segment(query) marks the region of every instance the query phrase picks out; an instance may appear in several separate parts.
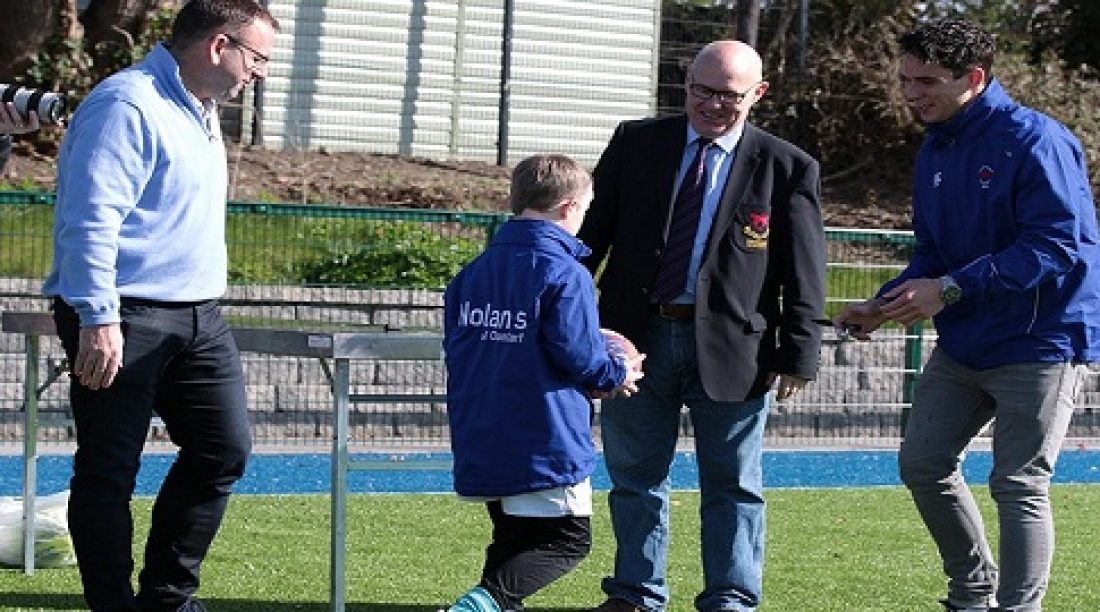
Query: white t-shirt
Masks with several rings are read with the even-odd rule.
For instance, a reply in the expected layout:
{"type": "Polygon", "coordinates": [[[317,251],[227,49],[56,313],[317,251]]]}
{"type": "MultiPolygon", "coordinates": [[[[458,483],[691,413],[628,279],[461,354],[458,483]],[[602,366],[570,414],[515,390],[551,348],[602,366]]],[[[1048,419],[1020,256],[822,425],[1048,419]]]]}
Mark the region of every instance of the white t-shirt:
{"type": "Polygon", "coordinates": [[[512,516],[549,518],[565,516],[592,516],[592,490],[590,479],[586,479],[575,485],[548,489],[499,498],[475,497],[461,496],[464,501],[483,502],[499,499],[504,513],[512,516]]]}

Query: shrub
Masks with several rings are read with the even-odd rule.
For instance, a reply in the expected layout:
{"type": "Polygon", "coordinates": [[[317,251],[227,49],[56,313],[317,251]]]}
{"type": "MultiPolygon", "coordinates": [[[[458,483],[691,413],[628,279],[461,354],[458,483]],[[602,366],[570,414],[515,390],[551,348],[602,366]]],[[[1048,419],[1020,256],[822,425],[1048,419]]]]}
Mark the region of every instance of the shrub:
{"type": "MultiPolygon", "coordinates": [[[[902,0],[822,0],[814,5],[810,26],[808,74],[800,75],[789,72],[776,75],[772,88],[754,113],[766,128],[797,143],[821,160],[825,184],[846,183],[863,191],[868,201],[873,202],[876,191],[894,185],[907,199],[913,156],[924,134],[906,106],[897,81],[899,54],[896,40],[921,19],[937,16],[936,4],[902,0]]],[[[1100,73],[1086,67],[1074,68],[1055,58],[1053,50],[1038,56],[1026,29],[1028,20],[1014,14],[1007,4],[990,3],[982,8],[952,9],[991,28],[997,34],[999,51],[992,71],[1014,98],[1063,122],[1081,140],[1091,171],[1093,192],[1100,204],[1100,114],[1100,73]]],[[[783,65],[779,57],[765,55],[765,66],[783,65]]],[[[770,45],[764,49],[781,49],[783,45],[770,45]]]]}
{"type": "Polygon", "coordinates": [[[1100,205],[1100,115],[1096,112],[1100,105],[1100,74],[1086,67],[1071,69],[1058,60],[1049,59],[1038,65],[1026,63],[1021,53],[1019,57],[999,57],[993,72],[1005,85],[1010,94],[1017,100],[1049,115],[1066,125],[1082,143],[1091,175],[1094,197],[1100,205]]]}
{"type": "MultiPolygon", "coordinates": [[[[442,235],[424,230],[423,224],[404,221],[386,221],[372,223],[356,237],[327,242],[321,254],[301,265],[299,273],[302,283],[313,284],[437,289],[444,287],[463,265],[480,253],[484,245],[484,237],[442,235]]],[[[312,237],[323,239],[327,231],[319,227],[312,237]]]]}

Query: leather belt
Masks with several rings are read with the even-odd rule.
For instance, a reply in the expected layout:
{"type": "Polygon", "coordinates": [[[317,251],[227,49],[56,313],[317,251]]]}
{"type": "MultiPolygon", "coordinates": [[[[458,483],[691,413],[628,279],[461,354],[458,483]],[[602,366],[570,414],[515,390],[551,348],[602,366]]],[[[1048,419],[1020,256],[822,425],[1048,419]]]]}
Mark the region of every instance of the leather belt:
{"type": "Polygon", "coordinates": [[[695,304],[680,304],[670,303],[661,305],[655,304],[650,304],[650,310],[661,317],[670,320],[688,320],[694,318],[695,308],[695,304]]]}

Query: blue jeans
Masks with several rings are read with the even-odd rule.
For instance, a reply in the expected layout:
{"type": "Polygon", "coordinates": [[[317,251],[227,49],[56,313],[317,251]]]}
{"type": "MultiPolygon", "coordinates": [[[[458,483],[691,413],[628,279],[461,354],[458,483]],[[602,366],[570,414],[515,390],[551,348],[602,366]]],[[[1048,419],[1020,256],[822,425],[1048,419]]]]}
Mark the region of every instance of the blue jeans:
{"type": "MultiPolygon", "coordinates": [[[[112,386],[92,391],[74,379],[70,388],[77,438],[68,519],[88,607],[92,610],[176,611],[188,603],[199,584],[199,568],[222,520],[233,484],[243,475],[251,444],[243,373],[236,345],[215,301],[184,305],[123,298],[121,312],[124,339],[123,364],[112,386]],[[159,413],[173,442],[180,448],[156,499],[136,597],[131,584],[133,524],[129,506],[152,413],[159,413]]],[[[77,351],[79,330],[77,314],[65,303],[56,299],[53,311],[59,335],[71,363],[77,351]]]]}
{"type": "Polygon", "coordinates": [[[701,494],[701,549],[705,589],[694,599],[697,610],[754,610],[761,599],[765,528],[765,504],[762,493],[762,439],[770,395],[742,402],[717,402],[706,397],[698,373],[693,322],[664,320],[654,315],[647,330],[649,347],[637,395],[602,402],[601,424],[605,458],[612,482],[610,509],[617,546],[614,575],[603,580],[603,591],[610,597],[622,599],[648,610],[664,610],[668,603],[667,564],[669,536],[669,472],[676,448],[683,404],[688,407],[694,430],[701,494]]]}
{"type": "Polygon", "coordinates": [[[1054,466],[1072,414],[1074,402],[1083,382],[1087,367],[1070,363],[1018,363],[984,370],[973,370],[958,363],[936,348],[922,372],[899,456],[900,474],[939,550],[948,579],[948,602],[959,607],[982,609],[995,605],[1007,612],[1039,612],[1049,579],[1054,543],[1054,524],[1048,493],[1054,466]],[[993,468],[989,482],[990,493],[996,502],[1000,529],[999,568],[986,537],[981,514],[959,468],[963,453],[973,438],[995,417],[992,432],[993,468]]]}

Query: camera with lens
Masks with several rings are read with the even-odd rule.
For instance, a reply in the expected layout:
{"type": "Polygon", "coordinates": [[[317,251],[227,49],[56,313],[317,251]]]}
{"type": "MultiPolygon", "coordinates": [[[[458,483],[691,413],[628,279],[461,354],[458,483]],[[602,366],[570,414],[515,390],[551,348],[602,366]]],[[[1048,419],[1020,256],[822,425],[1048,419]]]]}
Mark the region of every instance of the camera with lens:
{"type": "Polygon", "coordinates": [[[24,118],[28,118],[31,111],[35,111],[43,125],[55,125],[61,122],[66,111],[66,98],[60,94],[41,89],[24,87],[13,84],[0,84],[0,104],[13,103],[15,108],[24,118]]]}

